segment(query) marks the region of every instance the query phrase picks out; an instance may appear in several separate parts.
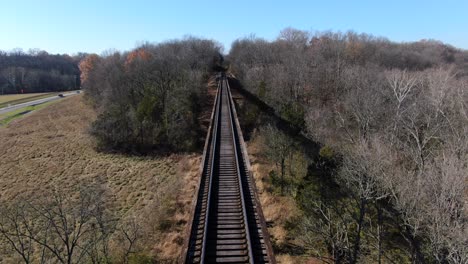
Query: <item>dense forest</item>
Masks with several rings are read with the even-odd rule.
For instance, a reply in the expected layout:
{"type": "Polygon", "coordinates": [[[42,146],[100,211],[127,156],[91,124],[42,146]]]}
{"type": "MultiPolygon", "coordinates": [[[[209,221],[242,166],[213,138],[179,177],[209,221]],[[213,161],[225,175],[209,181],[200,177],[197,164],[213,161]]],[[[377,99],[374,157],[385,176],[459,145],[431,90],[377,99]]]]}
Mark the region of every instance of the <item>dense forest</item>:
{"type": "Polygon", "coordinates": [[[213,67],[221,60],[220,51],[220,45],[212,41],[194,38],[187,38],[179,41],[172,41],[154,45],[146,44],[126,53],[114,53],[103,56],[91,55],[82,60],[80,65],[82,85],[86,92],[86,96],[99,112],[99,117],[93,125],[91,132],[98,141],[99,148],[107,150],[141,153],[146,153],[156,150],[194,150],[199,145],[201,136],[198,121],[201,103],[206,100],[207,82],[213,67]]]}
{"type": "MultiPolygon", "coordinates": [[[[310,158],[309,162],[297,161],[302,148],[283,132],[269,125],[259,129],[266,138],[267,155],[279,168],[271,171],[271,179],[280,189],[279,194],[293,196],[302,212],[295,229],[307,253],[329,263],[466,263],[468,259],[467,213],[466,209],[468,168],[468,52],[434,41],[421,41],[413,43],[396,43],[364,34],[327,32],[312,34],[287,27],[274,42],[252,37],[234,41],[228,59],[231,64],[230,70],[247,91],[274,109],[277,116],[288,121],[298,134],[319,143],[321,148],[316,158],[310,158]]],[[[244,115],[251,118],[258,115],[245,113],[253,110],[243,108],[244,115]]]]}
{"type": "Polygon", "coordinates": [[[85,54],[80,54],[74,57],[66,55],[55,55],[49,54],[45,51],[35,50],[31,50],[27,53],[23,52],[20,48],[9,52],[0,51],[0,94],[31,93],[61,91],[79,89],[80,85],[78,62],[85,54]]]}

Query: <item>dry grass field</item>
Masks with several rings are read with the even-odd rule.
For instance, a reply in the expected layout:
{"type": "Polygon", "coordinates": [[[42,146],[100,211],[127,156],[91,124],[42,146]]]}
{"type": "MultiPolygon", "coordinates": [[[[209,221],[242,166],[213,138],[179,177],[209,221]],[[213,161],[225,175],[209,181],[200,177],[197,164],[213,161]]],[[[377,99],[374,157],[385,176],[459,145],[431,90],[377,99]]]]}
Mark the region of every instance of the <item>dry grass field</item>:
{"type": "Polygon", "coordinates": [[[11,101],[33,97],[41,95],[47,94],[49,93],[31,93],[27,94],[18,94],[0,95],[0,103],[5,103],[11,101]]]}
{"type": "Polygon", "coordinates": [[[198,176],[198,170],[200,159],[199,155],[175,155],[167,157],[133,157],[114,154],[97,153],[93,148],[94,144],[87,131],[96,114],[83,101],[83,95],[69,98],[14,121],[4,127],[0,127],[0,203],[12,202],[19,197],[39,197],[43,194],[48,194],[52,190],[62,190],[72,194],[80,184],[95,183],[103,184],[113,198],[109,203],[122,220],[129,218],[138,218],[144,228],[145,252],[172,262],[179,256],[189,212],[190,206],[198,176]]]}
{"type": "Polygon", "coordinates": [[[18,94],[4,95],[0,95],[0,108],[5,107],[9,105],[13,105],[30,101],[45,98],[59,93],[30,93],[28,94],[18,94]]]}
{"type": "Polygon", "coordinates": [[[59,102],[57,101],[51,101],[49,102],[48,102],[37,105],[28,106],[21,108],[8,112],[1,114],[0,115],[0,126],[4,126],[16,119],[22,118],[26,114],[28,114],[32,112],[46,107],[50,105],[59,102]]]}

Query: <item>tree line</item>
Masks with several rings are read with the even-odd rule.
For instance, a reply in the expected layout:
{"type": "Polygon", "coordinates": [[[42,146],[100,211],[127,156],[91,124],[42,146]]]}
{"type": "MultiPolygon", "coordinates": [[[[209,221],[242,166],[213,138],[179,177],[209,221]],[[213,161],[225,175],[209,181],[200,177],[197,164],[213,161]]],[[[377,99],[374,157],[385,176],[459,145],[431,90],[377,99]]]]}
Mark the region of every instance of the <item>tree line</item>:
{"type": "Polygon", "coordinates": [[[313,33],[287,28],[273,42],[253,37],[236,40],[233,44],[228,59],[231,64],[230,70],[246,89],[275,109],[277,115],[289,121],[302,134],[320,143],[323,147],[311,166],[320,173],[313,173],[285,184],[285,175],[297,175],[290,164],[297,164],[297,146],[281,132],[269,127],[263,130],[267,140],[268,155],[281,168],[270,176],[280,187],[280,193],[292,195],[303,212],[299,234],[310,255],[320,255],[325,262],[336,263],[384,262],[441,263],[467,263],[468,255],[466,200],[468,175],[468,52],[432,40],[409,43],[396,43],[364,34],[327,32],[313,33]]]}
{"type": "Polygon", "coordinates": [[[202,137],[198,120],[201,108],[201,103],[206,100],[207,92],[207,82],[212,70],[221,60],[221,46],[213,41],[189,37],[185,39],[165,42],[158,44],[145,44],[129,52],[122,53],[116,52],[102,56],[90,55],[83,59],[80,64],[82,86],[86,91],[85,95],[100,114],[92,126],[91,132],[96,138],[100,149],[139,153],[146,153],[157,150],[195,150],[198,146],[202,137]]]}
{"type": "Polygon", "coordinates": [[[80,84],[78,62],[85,54],[79,54],[73,57],[66,55],[57,55],[49,54],[45,51],[37,50],[31,50],[27,53],[18,48],[10,52],[0,51],[0,94],[30,93],[43,92],[63,91],[67,90],[80,89],[80,84]]]}

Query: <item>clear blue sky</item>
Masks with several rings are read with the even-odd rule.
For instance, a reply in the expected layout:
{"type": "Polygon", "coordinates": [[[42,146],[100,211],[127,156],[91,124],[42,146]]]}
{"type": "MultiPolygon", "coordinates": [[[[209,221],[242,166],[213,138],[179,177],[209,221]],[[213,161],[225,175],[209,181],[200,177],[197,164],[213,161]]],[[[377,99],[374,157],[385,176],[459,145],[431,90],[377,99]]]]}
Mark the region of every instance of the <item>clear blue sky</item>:
{"type": "Polygon", "coordinates": [[[422,39],[437,39],[463,49],[468,49],[468,0],[419,1],[405,0],[381,1],[340,1],[336,0],[302,1],[293,0],[279,1],[257,1],[253,0],[217,1],[204,0],[190,1],[179,1],[175,0],[161,1],[130,0],[126,1],[82,0],[4,0],[0,5],[0,50],[9,50],[19,47],[26,51],[31,48],[43,49],[51,53],[102,52],[109,49],[130,50],[143,41],[156,42],[183,37],[188,34],[217,40],[223,44],[226,51],[235,39],[253,34],[268,39],[275,39],[281,29],[289,26],[303,30],[318,31],[332,30],[337,32],[350,30],[386,37],[394,41],[416,41],[422,39]]]}

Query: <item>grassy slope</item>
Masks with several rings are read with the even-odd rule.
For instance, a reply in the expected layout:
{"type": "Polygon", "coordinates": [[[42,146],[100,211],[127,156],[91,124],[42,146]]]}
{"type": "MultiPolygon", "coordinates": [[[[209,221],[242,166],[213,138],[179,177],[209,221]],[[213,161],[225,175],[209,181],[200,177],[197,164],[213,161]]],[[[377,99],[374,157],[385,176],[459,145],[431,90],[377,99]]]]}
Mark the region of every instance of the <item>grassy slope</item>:
{"type": "Polygon", "coordinates": [[[114,208],[123,218],[131,216],[146,220],[142,225],[148,228],[145,239],[150,242],[147,249],[153,251],[161,258],[173,260],[180,254],[180,245],[187,220],[191,201],[198,175],[199,155],[174,156],[159,158],[130,157],[119,155],[98,153],[94,151],[92,141],[86,132],[96,114],[82,102],[82,95],[71,97],[12,122],[7,126],[0,128],[0,203],[11,201],[19,194],[35,196],[54,188],[67,190],[78,184],[86,182],[102,182],[115,198],[114,208]],[[158,221],[170,222],[163,230],[154,227],[158,227],[158,221]]]}
{"type": "Polygon", "coordinates": [[[60,101],[50,101],[52,102],[47,102],[42,104],[31,106],[24,107],[7,113],[1,114],[0,115],[0,126],[6,125],[15,120],[24,116],[23,112],[24,113],[27,113],[41,109],[46,107],[52,104],[59,102],[60,101]]]}
{"type": "Polygon", "coordinates": [[[49,97],[60,93],[32,93],[30,94],[22,94],[4,95],[0,95],[0,108],[6,107],[6,106],[10,105],[14,105],[31,101],[49,97]]]}
{"type": "Polygon", "coordinates": [[[49,93],[29,93],[27,94],[16,94],[0,95],[0,103],[3,103],[17,100],[26,98],[33,97],[41,95],[47,94],[49,93]]]}

